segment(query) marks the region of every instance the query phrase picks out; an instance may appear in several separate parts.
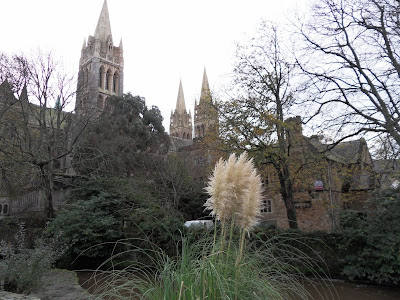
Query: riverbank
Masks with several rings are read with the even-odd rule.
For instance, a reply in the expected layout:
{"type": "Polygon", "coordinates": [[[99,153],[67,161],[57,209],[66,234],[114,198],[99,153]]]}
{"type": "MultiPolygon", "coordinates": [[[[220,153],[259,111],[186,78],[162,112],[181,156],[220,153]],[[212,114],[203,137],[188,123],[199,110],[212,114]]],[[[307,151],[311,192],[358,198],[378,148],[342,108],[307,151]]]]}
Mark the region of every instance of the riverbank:
{"type": "Polygon", "coordinates": [[[78,299],[85,300],[96,299],[81,286],[78,282],[78,278],[77,273],[71,271],[59,269],[53,269],[46,273],[43,279],[43,285],[38,291],[34,293],[29,295],[25,295],[6,292],[0,292],[0,300],[80,300],[78,299]]]}
{"type": "MultiPolygon", "coordinates": [[[[353,283],[342,280],[332,280],[328,281],[322,280],[312,280],[312,284],[307,282],[305,285],[310,294],[310,299],[317,300],[363,300],[396,300],[400,299],[400,288],[393,288],[361,284],[353,283]]],[[[101,286],[101,274],[99,274],[97,278],[94,278],[92,272],[78,272],[79,284],[87,290],[93,293],[100,290],[99,287],[99,283],[101,286]]]]}

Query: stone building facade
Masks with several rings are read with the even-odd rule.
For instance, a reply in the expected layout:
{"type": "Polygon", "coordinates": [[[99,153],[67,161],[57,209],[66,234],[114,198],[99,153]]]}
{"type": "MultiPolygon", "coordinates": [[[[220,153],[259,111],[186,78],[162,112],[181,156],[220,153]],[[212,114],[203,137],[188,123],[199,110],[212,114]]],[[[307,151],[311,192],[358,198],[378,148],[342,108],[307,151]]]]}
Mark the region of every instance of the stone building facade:
{"type": "Polygon", "coordinates": [[[121,39],[119,46],[115,46],[112,36],[109,14],[106,0],[105,0],[100,15],[95,31],[94,36],[89,36],[88,41],[84,40],[81,52],[81,56],[79,66],[77,94],[76,109],[77,113],[97,113],[103,109],[107,96],[122,96],[123,92],[124,64],[122,40],[121,39]]]}
{"type": "MultiPolygon", "coordinates": [[[[299,229],[307,231],[321,230],[331,231],[338,226],[338,218],[341,211],[348,209],[364,210],[366,201],[375,187],[375,175],[373,163],[368,147],[364,139],[343,142],[333,148],[329,145],[322,142],[320,136],[307,137],[302,134],[301,121],[299,116],[288,121],[295,123],[290,134],[291,143],[290,158],[290,167],[293,179],[294,193],[294,203],[296,210],[299,229]]],[[[279,191],[279,181],[275,170],[271,165],[267,165],[261,172],[264,178],[265,194],[264,207],[262,213],[262,220],[268,224],[281,228],[289,228],[285,205],[279,191]]]]}

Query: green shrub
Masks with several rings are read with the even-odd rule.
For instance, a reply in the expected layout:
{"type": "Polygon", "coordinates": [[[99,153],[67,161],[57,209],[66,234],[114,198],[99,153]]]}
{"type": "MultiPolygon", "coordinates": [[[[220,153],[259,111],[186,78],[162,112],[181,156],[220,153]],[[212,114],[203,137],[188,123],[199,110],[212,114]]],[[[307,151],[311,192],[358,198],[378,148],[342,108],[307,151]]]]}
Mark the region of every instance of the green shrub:
{"type": "Polygon", "coordinates": [[[41,238],[35,240],[33,248],[26,248],[26,234],[24,225],[20,225],[20,228],[15,237],[15,245],[2,241],[0,245],[0,254],[3,258],[0,262],[0,277],[4,282],[5,289],[12,292],[23,293],[28,294],[41,286],[44,273],[48,270],[63,253],[66,249],[55,239],[49,240],[45,240],[41,238]]]}
{"type": "Polygon", "coordinates": [[[60,235],[63,242],[71,247],[66,260],[66,265],[79,256],[75,266],[84,267],[93,267],[111,255],[116,250],[122,251],[125,249],[115,249],[115,243],[122,239],[135,238],[142,247],[147,248],[149,243],[168,251],[174,243],[172,232],[182,228],[183,220],[178,214],[163,207],[153,193],[151,183],[139,178],[131,178],[127,179],[98,179],[85,182],[71,192],[68,203],[48,226],[47,234],[52,235],[60,235]]]}
{"type": "Polygon", "coordinates": [[[341,262],[343,266],[342,274],[350,279],[359,279],[372,281],[381,284],[381,283],[398,284],[400,281],[400,194],[399,190],[390,190],[376,194],[370,203],[367,212],[363,213],[355,211],[347,211],[341,216],[342,238],[339,248],[342,254],[341,262]]]}

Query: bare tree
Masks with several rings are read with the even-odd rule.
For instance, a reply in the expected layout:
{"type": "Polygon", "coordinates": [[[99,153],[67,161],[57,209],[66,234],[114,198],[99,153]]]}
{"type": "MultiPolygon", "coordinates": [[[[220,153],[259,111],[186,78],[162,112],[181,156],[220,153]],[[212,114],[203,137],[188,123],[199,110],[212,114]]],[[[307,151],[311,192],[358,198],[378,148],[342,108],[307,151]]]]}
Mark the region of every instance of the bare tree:
{"type": "Polygon", "coordinates": [[[290,63],[290,55],[282,46],[277,28],[264,24],[259,32],[259,36],[255,37],[247,44],[238,47],[237,56],[237,62],[234,70],[236,94],[230,101],[219,103],[220,123],[220,143],[230,151],[235,149],[248,151],[258,165],[272,165],[278,176],[280,193],[285,204],[290,228],[297,228],[297,218],[294,204],[293,185],[289,162],[293,140],[289,138],[289,130],[295,131],[291,123],[286,122],[292,102],[294,90],[291,77],[294,73],[294,63],[290,63]]]}
{"type": "Polygon", "coordinates": [[[346,138],[366,133],[368,137],[374,138],[378,136],[387,135],[399,146],[400,142],[400,31],[400,5],[398,0],[320,0],[314,5],[311,16],[307,22],[298,28],[300,33],[306,44],[304,55],[299,58],[299,62],[304,72],[309,78],[308,86],[309,98],[311,103],[309,118],[322,121],[319,125],[329,129],[331,133],[336,133],[335,142],[337,143],[346,138]]]}
{"type": "Polygon", "coordinates": [[[53,200],[54,180],[57,175],[65,172],[65,160],[70,153],[79,134],[75,127],[80,131],[85,127],[78,123],[73,113],[64,111],[75,95],[75,82],[73,77],[62,73],[61,65],[54,60],[51,54],[44,54],[39,52],[31,57],[20,55],[8,56],[2,54],[1,59],[8,64],[2,64],[1,74],[3,91],[1,99],[0,138],[0,145],[1,163],[4,172],[11,176],[23,171],[24,177],[18,189],[33,183],[44,191],[45,199],[45,212],[48,219],[54,216],[53,200]]]}

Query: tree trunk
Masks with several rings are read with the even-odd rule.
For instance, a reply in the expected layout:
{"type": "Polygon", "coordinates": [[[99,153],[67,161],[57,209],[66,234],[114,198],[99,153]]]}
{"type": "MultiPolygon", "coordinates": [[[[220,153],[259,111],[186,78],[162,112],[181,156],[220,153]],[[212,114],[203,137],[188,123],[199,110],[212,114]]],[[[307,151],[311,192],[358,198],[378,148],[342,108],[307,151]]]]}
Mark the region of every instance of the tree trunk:
{"type": "Polygon", "coordinates": [[[279,179],[280,183],[280,192],[282,197],[285,204],[289,226],[292,229],[298,229],[297,218],[296,210],[294,204],[294,200],[293,187],[292,182],[289,176],[289,171],[287,166],[283,166],[283,172],[278,172],[279,179]]]}
{"type": "MultiPolygon", "coordinates": [[[[54,214],[53,199],[52,195],[53,185],[53,177],[51,173],[52,172],[46,172],[45,167],[41,165],[40,170],[41,184],[41,188],[43,189],[45,196],[45,214],[48,219],[50,219],[54,218],[54,214]]],[[[53,163],[50,163],[48,167],[50,168],[53,166],[49,166],[53,163]]]]}
{"type": "MultiPolygon", "coordinates": [[[[277,127],[278,143],[279,147],[280,157],[278,157],[276,169],[277,169],[279,179],[280,183],[280,192],[282,196],[286,208],[289,225],[290,229],[298,229],[296,210],[294,204],[294,199],[293,186],[290,174],[289,165],[289,159],[288,159],[290,148],[288,144],[287,137],[287,133],[281,123],[277,123],[277,127]]],[[[278,95],[277,96],[277,109],[280,121],[283,123],[283,115],[282,104],[278,95]]]]}

